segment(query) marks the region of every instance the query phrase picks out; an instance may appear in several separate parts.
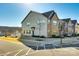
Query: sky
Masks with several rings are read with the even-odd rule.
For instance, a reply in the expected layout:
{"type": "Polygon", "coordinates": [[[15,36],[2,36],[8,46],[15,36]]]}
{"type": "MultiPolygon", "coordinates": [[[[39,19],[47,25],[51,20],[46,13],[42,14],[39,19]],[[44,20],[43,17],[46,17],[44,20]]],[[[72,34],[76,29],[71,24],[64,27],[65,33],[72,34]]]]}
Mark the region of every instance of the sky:
{"type": "Polygon", "coordinates": [[[54,3],[39,3],[35,4],[31,3],[23,3],[25,4],[21,3],[0,3],[0,26],[12,26],[19,27],[17,26],[21,27],[21,22],[25,17],[31,10],[42,13],[47,11],[54,10],[57,14],[59,18],[59,19],[70,18],[73,20],[77,20],[79,23],[79,4],[77,3],[56,3],[58,4],[54,3]]]}

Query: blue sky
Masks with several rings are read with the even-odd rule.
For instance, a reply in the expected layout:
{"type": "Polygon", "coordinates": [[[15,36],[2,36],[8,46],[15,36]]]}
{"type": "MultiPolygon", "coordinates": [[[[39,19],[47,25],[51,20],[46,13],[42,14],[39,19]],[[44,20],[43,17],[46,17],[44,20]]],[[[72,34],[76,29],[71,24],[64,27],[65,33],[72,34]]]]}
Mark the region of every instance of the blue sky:
{"type": "Polygon", "coordinates": [[[60,19],[67,18],[71,18],[73,20],[77,20],[79,23],[79,4],[75,3],[67,3],[63,4],[65,3],[62,4],[58,3],[59,4],[53,3],[47,3],[43,4],[45,3],[41,4],[35,4],[27,3],[29,4],[23,3],[25,4],[15,3],[5,3],[7,4],[3,3],[1,4],[0,2],[0,26],[21,26],[21,22],[28,13],[30,10],[36,11],[41,13],[44,12],[52,10],[54,10],[57,14],[60,19]]]}

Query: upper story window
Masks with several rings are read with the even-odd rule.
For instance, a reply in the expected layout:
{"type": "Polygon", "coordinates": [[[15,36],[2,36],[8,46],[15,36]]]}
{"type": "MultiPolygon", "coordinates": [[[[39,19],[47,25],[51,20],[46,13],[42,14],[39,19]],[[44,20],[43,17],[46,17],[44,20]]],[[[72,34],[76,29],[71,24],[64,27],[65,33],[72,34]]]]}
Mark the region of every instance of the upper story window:
{"type": "Polygon", "coordinates": [[[48,23],[50,23],[50,20],[48,20],[48,23]]]}
{"type": "Polygon", "coordinates": [[[25,35],[25,31],[24,29],[24,33],[25,35]]]}
{"type": "Polygon", "coordinates": [[[56,25],[57,25],[57,21],[53,21],[53,24],[56,25]]]}
{"type": "Polygon", "coordinates": [[[44,24],[45,22],[45,20],[37,20],[37,24],[44,24]]]}
{"type": "Polygon", "coordinates": [[[25,24],[28,26],[31,24],[28,22],[25,24]]]}

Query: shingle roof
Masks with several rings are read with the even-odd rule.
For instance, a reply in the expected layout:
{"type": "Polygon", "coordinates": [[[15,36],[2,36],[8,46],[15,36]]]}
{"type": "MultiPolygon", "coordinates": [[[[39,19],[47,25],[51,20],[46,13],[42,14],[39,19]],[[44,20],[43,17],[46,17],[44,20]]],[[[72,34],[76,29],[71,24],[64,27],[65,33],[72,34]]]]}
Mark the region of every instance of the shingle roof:
{"type": "Polygon", "coordinates": [[[24,21],[28,16],[31,12],[39,13],[40,14],[50,19],[55,15],[53,14],[56,14],[54,10],[52,10],[47,12],[41,13],[33,11],[30,11],[28,14],[21,23],[25,22],[24,21]]]}
{"type": "Polygon", "coordinates": [[[72,20],[72,23],[75,24],[77,23],[77,20],[72,20]]]}
{"type": "Polygon", "coordinates": [[[71,18],[68,18],[64,19],[60,19],[66,22],[68,22],[72,19],[71,18]]]}
{"type": "Polygon", "coordinates": [[[55,13],[54,10],[50,10],[52,11],[45,12],[41,14],[44,15],[46,17],[51,19],[51,17],[53,17],[55,13]]]}

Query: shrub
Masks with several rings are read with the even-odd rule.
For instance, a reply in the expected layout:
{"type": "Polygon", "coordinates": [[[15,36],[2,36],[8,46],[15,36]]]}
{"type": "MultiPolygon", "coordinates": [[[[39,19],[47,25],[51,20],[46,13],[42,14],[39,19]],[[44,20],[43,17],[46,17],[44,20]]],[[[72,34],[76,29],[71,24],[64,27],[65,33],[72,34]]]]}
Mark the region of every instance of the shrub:
{"type": "Polygon", "coordinates": [[[52,35],[52,38],[60,38],[60,36],[52,35]]]}
{"type": "Polygon", "coordinates": [[[79,36],[79,34],[76,35],[79,36]]]}
{"type": "Polygon", "coordinates": [[[67,34],[64,34],[64,37],[67,37],[67,34]]]}
{"type": "Polygon", "coordinates": [[[78,35],[76,34],[72,34],[73,37],[74,35],[74,37],[78,35]]]}
{"type": "Polygon", "coordinates": [[[45,38],[45,36],[40,36],[40,38],[45,38]]]}

